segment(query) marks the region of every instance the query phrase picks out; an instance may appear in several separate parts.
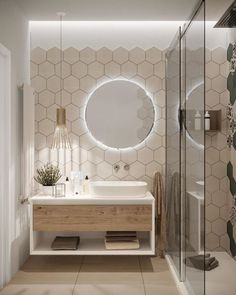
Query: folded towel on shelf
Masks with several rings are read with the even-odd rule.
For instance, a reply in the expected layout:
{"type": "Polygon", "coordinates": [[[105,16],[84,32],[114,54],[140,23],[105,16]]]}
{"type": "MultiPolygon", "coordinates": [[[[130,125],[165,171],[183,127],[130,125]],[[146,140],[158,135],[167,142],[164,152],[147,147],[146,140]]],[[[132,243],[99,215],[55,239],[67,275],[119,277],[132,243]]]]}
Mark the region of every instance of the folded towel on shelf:
{"type": "Polygon", "coordinates": [[[164,189],[163,180],[160,172],[156,172],[154,176],[153,187],[153,194],[155,199],[156,205],[156,230],[157,246],[158,254],[160,257],[164,257],[164,254],[166,246],[166,215],[165,206],[164,193],[164,189]]]}

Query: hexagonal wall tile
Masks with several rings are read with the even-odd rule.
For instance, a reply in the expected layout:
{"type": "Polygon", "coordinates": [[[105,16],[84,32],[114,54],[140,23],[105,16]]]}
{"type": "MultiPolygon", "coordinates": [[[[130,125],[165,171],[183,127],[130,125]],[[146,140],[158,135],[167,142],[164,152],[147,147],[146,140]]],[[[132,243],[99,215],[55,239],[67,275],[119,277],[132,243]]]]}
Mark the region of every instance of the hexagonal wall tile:
{"type": "Polygon", "coordinates": [[[61,91],[55,94],[56,103],[58,106],[62,106],[64,107],[70,104],[71,104],[71,94],[64,90],[61,91]]]}
{"type": "Polygon", "coordinates": [[[227,196],[225,192],[221,191],[218,191],[213,194],[212,195],[212,203],[218,207],[221,207],[225,205],[227,201],[227,196]]]}
{"type": "Polygon", "coordinates": [[[160,62],[156,64],[155,63],[154,70],[154,74],[158,77],[163,78],[161,79],[165,78],[165,63],[166,62],[162,61],[160,62]]]}
{"type": "Polygon", "coordinates": [[[130,150],[125,150],[121,151],[121,159],[125,164],[129,164],[134,163],[137,159],[137,151],[133,149],[128,149],[130,150]]]}
{"type": "Polygon", "coordinates": [[[37,122],[38,120],[38,122],[46,118],[46,108],[39,104],[36,104],[35,109],[35,118],[37,122]]]}
{"type": "Polygon", "coordinates": [[[156,172],[162,172],[162,166],[158,163],[154,161],[153,161],[147,165],[146,168],[146,175],[150,177],[151,178],[153,178],[156,172]]]}
{"type": "Polygon", "coordinates": [[[85,63],[88,64],[93,63],[91,62],[95,61],[96,57],[95,52],[94,50],[88,47],[80,51],[80,60],[85,63]]]}
{"type": "Polygon", "coordinates": [[[157,48],[154,47],[149,49],[146,52],[146,60],[151,63],[154,64],[159,62],[160,60],[161,62],[162,56],[162,52],[157,48]]]}
{"type": "Polygon", "coordinates": [[[80,136],[86,133],[87,132],[84,120],[80,119],[78,119],[73,122],[72,123],[72,132],[78,136],[80,136]]]}
{"type": "Polygon", "coordinates": [[[105,47],[102,48],[97,51],[97,60],[102,63],[105,64],[106,64],[112,60],[112,51],[109,49],[105,47]]]}
{"type": "Polygon", "coordinates": [[[219,218],[220,219],[215,220],[212,224],[212,232],[218,235],[219,236],[221,236],[226,233],[227,228],[226,223],[225,221],[219,218]]]}
{"type": "Polygon", "coordinates": [[[45,90],[40,93],[39,94],[39,102],[42,106],[47,107],[48,107],[53,104],[54,104],[55,100],[55,98],[54,93],[53,93],[48,90],[45,90]]]}
{"type": "Polygon", "coordinates": [[[127,61],[128,61],[128,50],[121,47],[118,48],[113,51],[113,60],[119,64],[123,64],[124,63],[127,61]]]}
{"type": "Polygon", "coordinates": [[[224,63],[226,60],[226,50],[224,48],[220,47],[216,48],[212,51],[212,60],[217,63],[220,64],[224,63]]]}
{"type": "Polygon", "coordinates": [[[210,90],[206,92],[206,104],[210,107],[212,107],[218,104],[219,104],[220,98],[219,93],[217,93],[217,92],[213,90],[210,90]]]}
{"type": "Polygon", "coordinates": [[[150,149],[154,150],[162,146],[162,137],[159,135],[153,132],[150,136],[146,142],[146,144],[150,149]]]}
{"type": "Polygon", "coordinates": [[[96,147],[92,149],[88,152],[88,160],[93,163],[97,165],[98,164],[103,161],[104,161],[104,151],[101,149],[97,147],[96,147]]]}
{"type": "Polygon", "coordinates": [[[84,63],[80,61],[76,62],[76,63],[72,65],[72,75],[80,79],[81,78],[87,75],[87,65],[84,63]]]}
{"type": "Polygon", "coordinates": [[[86,102],[87,98],[87,93],[83,92],[85,91],[79,90],[75,92],[72,95],[72,103],[77,106],[80,107],[84,106],[86,102]]]}
{"type": "Polygon", "coordinates": [[[43,49],[39,47],[37,47],[31,50],[31,59],[35,64],[39,64],[44,62],[45,60],[46,62],[46,51],[43,49]]]}
{"type": "Polygon", "coordinates": [[[66,112],[67,120],[72,121],[70,122],[74,121],[79,118],[80,114],[79,113],[79,108],[71,104],[70,104],[66,106],[66,112]]]}
{"type": "Polygon", "coordinates": [[[145,59],[145,54],[144,50],[138,47],[135,48],[129,51],[129,59],[130,61],[135,63],[138,64],[144,61],[145,59]]]}
{"type": "Polygon", "coordinates": [[[151,76],[152,74],[153,76],[153,65],[150,63],[145,61],[141,63],[138,66],[138,75],[139,75],[144,78],[147,78],[151,76]]]}
{"type": "Polygon", "coordinates": [[[61,57],[61,50],[59,48],[55,47],[51,48],[47,51],[47,60],[53,64],[57,64],[60,63],[62,58],[61,57]]]}
{"type": "Polygon", "coordinates": [[[34,77],[31,81],[31,83],[32,87],[36,90],[35,91],[39,93],[40,92],[44,90],[45,88],[46,90],[46,80],[43,78],[39,76],[34,77]]]}
{"type": "Polygon", "coordinates": [[[219,190],[219,181],[216,177],[212,176],[210,176],[206,178],[206,187],[207,191],[211,192],[212,193],[213,193],[219,190]]]}
{"type": "Polygon", "coordinates": [[[153,159],[153,151],[148,148],[144,148],[138,151],[138,161],[144,164],[146,164],[150,163],[153,159]]]}
{"type": "Polygon", "coordinates": [[[213,147],[209,148],[207,148],[206,151],[206,159],[207,163],[212,164],[217,163],[215,162],[219,161],[219,151],[213,147]]]}
{"type": "Polygon", "coordinates": [[[85,162],[81,164],[81,171],[84,173],[82,174],[89,177],[89,179],[90,179],[96,175],[96,165],[88,161],[85,161],[85,162]]]}
{"type": "Polygon", "coordinates": [[[50,77],[47,81],[47,88],[51,91],[55,93],[58,93],[56,92],[60,91],[61,87],[61,82],[60,78],[56,76],[54,76],[50,77]]]}
{"type": "Polygon", "coordinates": [[[76,78],[72,76],[70,76],[64,79],[64,89],[70,93],[72,93],[78,90],[79,88],[79,80],[76,78]]]}
{"type": "Polygon", "coordinates": [[[131,78],[137,74],[137,65],[129,61],[125,62],[125,63],[121,65],[121,74],[126,78],[131,78]]]}
{"type": "Polygon", "coordinates": [[[206,64],[206,76],[210,78],[213,78],[218,76],[219,74],[219,65],[212,61],[210,61],[210,62],[206,64]]]}
{"type": "Polygon", "coordinates": [[[216,178],[223,179],[221,178],[225,177],[226,173],[226,164],[219,161],[220,162],[215,163],[212,167],[212,175],[218,177],[216,178]]]}
{"type": "Polygon", "coordinates": [[[97,175],[103,178],[104,179],[112,175],[112,166],[106,162],[104,161],[100,163],[97,166],[97,175]]]}
{"type": "Polygon", "coordinates": [[[103,76],[104,74],[104,65],[96,61],[96,62],[91,63],[88,67],[88,74],[96,79],[98,79],[98,78],[103,76]]]}
{"type": "Polygon", "coordinates": [[[157,91],[161,89],[162,87],[162,83],[161,79],[155,76],[153,76],[149,77],[146,81],[146,89],[151,92],[152,92],[152,93],[157,91]]]}
{"type": "Polygon", "coordinates": [[[62,77],[63,79],[71,75],[71,65],[63,61],[63,62],[56,65],[55,67],[55,71],[56,75],[60,78],[62,77]]]}
{"type": "Polygon", "coordinates": [[[84,149],[88,151],[89,150],[96,146],[96,144],[88,133],[86,133],[81,136],[80,137],[80,146],[84,149]]]}
{"type": "Polygon", "coordinates": [[[145,175],[145,165],[137,161],[133,163],[130,166],[130,175],[136,178],[139,178],[145,175]]]}
{"type": "Polygon", "coordinates": [[[120,161],[120,152],[119,150],[107,149],[105,152],[105,160],[111,164],[113,165],[114,164],[120,161]]]}
{"type": "Polygon", "coordinates": [[[218,218],[219,218],[219,208],[214,205],[211,204],[207,206],[206,209],[206,219],[211,222],[212,222],[218,218]]]}
{"type": "Polygon", "coordinates": [[[83,77],[80,81],[80,88],[84,91],[88,93],[92,92],[95,89],[96,85],[96,80],[89,76],[87,76],[83,77]]]}
{"type": "Polygon", "coordinates": [[[163,147],[158,148],[156,151],[155,149],[154,156],[154,160],[159,163],[163,165],[164,165],[166,160],[165,157],[165,148],[163,147]]]}
{"type": "Polygon", "coordinates": [[[39,130],[43,135],[47,136],[54,132],[54,124],[51,120],[47,119],[45,119],[39,122],[39,130]]]}
{"type": "Polygon", "coordinates": [[[120,65],[112,61],[112,62],[107,63],[105,66],[105,74],[109,77],[113,79],[119,76],[120,74],[120,65]]]}
{"type": "Polygon", "coordinates": [[[47,61],[43,62],[43,63],[39,65],[39,75],[47,79],[48,78],[54,75],[55,71],[54,73],[54,65],[47,61]]]}
{"type": "Polygon", "coordinates": [[[73,64],[79,60],[79,51],[76,49],[72,47],[71,47],[64,50],[63,55],[65,61],[70,64],[73,64]]]}
{"type": "Polygon", "coordinates": [[[213,89],[214,89],[219,93],[220,93],[224,92],[227,86],[227,81],[225,77],[219,76],[217,77],[212,80],[212,85],[213,89]]]}

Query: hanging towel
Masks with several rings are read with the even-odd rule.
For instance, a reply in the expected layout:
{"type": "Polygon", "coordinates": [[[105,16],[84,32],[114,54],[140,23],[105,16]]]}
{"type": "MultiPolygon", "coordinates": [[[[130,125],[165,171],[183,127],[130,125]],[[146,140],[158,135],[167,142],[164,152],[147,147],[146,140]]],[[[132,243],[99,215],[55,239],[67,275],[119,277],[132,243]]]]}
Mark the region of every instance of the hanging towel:
{"type": "Polygon", "coordinates": [[[179,209],[180,203],[180,181],[179,174],[180,173],[176,172],[172,175],[171,187],[170,192],[168,196],[166,211],[167,233],[167,243],[166,247],[172,251],[173,252],[177,252],[179,248],[179,243],[180,235],[179,237],[180,229],[180,207],[179,209]]]}
{"type": "Polygon", "coordinates": [[[165,249],[166,243],[166,215],[165,208],[164,193],[164,189],[162,177],[160,173],[161,172],[156,172],[154,176],[153,189],[153,194],[155,199],[156,209],[155,218],[156,216],[156,227],[157,247],[158,255],[163,258],[164,258],[165,249]]]}

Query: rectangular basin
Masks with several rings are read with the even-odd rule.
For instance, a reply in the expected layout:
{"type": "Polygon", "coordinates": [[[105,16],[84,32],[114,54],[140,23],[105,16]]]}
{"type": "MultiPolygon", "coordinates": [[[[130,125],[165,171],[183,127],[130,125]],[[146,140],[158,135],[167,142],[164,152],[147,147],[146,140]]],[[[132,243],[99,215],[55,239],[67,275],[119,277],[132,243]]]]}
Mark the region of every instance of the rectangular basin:
{"type": "Polygon", "coordinates": [[[101,198],[112,197],[127,197],[142,198],[146,196],[147,190],[147,183],[142,181],[96,181],[90,183],[90,194],[94,196],[95,197],[101,198]]]}

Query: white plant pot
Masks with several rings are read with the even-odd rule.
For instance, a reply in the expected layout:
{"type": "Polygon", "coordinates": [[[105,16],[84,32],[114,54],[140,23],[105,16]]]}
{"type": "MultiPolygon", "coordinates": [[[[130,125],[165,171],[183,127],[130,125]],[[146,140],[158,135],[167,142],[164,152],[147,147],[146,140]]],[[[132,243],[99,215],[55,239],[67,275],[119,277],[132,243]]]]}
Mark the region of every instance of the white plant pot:
{"type": "Polygon", "coordinates": [[[55,196],[55,186],[42,186],[42,195],[49,196],[55,196]]]}

